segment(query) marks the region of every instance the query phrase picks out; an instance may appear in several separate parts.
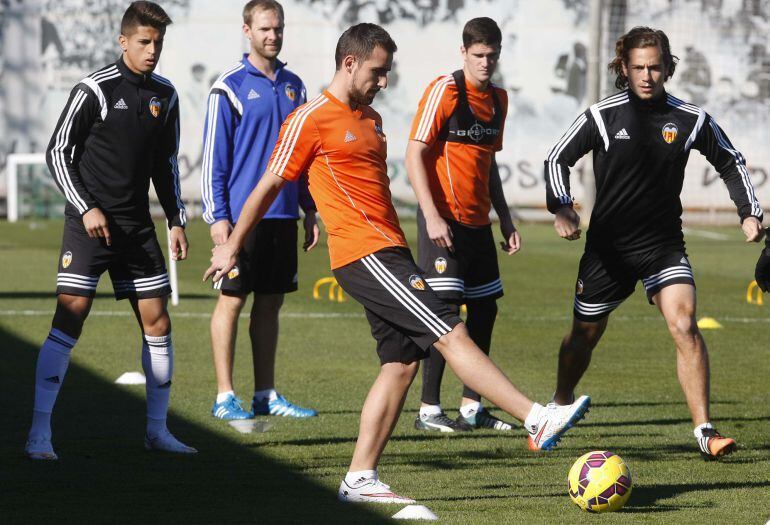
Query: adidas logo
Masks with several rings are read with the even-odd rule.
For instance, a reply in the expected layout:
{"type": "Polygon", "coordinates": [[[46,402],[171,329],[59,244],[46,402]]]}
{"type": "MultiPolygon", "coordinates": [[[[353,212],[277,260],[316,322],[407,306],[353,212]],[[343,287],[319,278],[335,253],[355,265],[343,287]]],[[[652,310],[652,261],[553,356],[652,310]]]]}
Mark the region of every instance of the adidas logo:
{"type": "Polygon", "coordinates": [[[625,129],[624,127],[623,129],[616,133],[615,138],[616,139],[622,139],[627,140],[631,138],[630,136],[625,129]]]}
{"type": "Polygon", "coordinates": [[[248,100],[251,100],[260,98],[260,95],[253,89],[251,89],[248,94],[247,97],[248,100]]]}
{"type": "Polygon", "coordinates": [[[126,103],[122,97],[113,107],[115,109],[120,109],[124,110],[128,109],[128,107],[126,103]]]}
{"type": "Polygon", "coordinates": [[[352,132],[348,130],[347,129],[346,134],[344,140],[345,143],[353,142],[353,141],[357,140],[356,136],[352,134],[352,132]]]}

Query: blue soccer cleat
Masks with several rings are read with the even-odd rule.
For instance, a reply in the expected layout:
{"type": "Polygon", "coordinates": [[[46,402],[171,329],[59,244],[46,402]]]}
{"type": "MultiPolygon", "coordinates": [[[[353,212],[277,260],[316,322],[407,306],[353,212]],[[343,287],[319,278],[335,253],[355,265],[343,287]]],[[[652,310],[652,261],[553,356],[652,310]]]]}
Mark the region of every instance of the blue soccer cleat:
{"type": "Polygon", "coordinates": [[[214,417],[225,420],[238,420],[251,419],[255,416],[252,413],[245,410],[241,407],[242,400],[230,394],[225,401],[218,403],[215,402],[212,408],[211,412],[214,417]]]}
{"type": "Polygon", "coordinates": [[[254,399],[252,405],[254,415],[270,415],[300,418],[314,417],[318,414],[316,410],[297,406],[292,403],[278,393],[277,398],[269,401],[266,399],[260,400],[254,399]]]}

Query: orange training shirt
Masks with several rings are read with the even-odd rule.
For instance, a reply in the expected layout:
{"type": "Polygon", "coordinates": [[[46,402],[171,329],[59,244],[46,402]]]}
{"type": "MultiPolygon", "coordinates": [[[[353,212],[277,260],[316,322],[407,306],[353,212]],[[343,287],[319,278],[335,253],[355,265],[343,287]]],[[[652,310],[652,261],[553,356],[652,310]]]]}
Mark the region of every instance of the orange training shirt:
{"type": "Polygon", "coordinates": [[[426,167],[433,200],[441,216],[470,226],[482,226],[490,224],[489,214],[491,207],[489,187],[489,173],[494,153],[501,150],[505,119],[507,112],[508,100],[506,91],[490,84],[487,90],[479,91],[466,80],[466,91],[472,113],[480,120],[488,121],[492,119],[494,106],[491,89],[495,89],[503,113],[499,135],[494,145],[481,145],[447,142],[439,139],[440,132],[453,113],[458,102],[457,89],[452,74],[441,76],[434,80],[425,91],[412,124],[410,138],[431,146],[426,167]]]}
{"type": "Polygon", "coordinates": [[[392,203],[386,164],[387,146],[380,115],[368,106],[361,106],[355,111],[325,90],[322,94],[293,111],[283,124],[268,166],[271,172],[287,180],[297,180],[303,172],[308,171],[309,188],[326,227],[332,269],[338,268],[386,247],[406,247],[407,243],[392,203]]]}

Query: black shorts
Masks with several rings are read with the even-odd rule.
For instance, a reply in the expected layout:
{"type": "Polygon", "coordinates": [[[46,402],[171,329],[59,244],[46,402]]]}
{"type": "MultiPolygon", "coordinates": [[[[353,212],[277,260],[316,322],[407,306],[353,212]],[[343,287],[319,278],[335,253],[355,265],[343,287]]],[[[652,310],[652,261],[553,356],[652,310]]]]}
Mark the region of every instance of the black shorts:
{"type": "Polygon", "coordinates": [[[298,261],[297,254],[298,228],[296,219],[264,219],[248,234],[243,248],[238,255],[236,265],[228,274],[214,284],[214,288],[228,294],[242,295],[253,292],[259,294],[282,294],[296,291],[298,287],[298,261]]]}
{"type": "Polygon", "coordinates": [[[425,282],[422,273],[415,263],[408,248],[385,248],[332,271],[343,290],[363,305],[373,336],[377,342],[377,352],[382,364],[393,362],[409,363],[429,356],[429,347],[442,336],[451,331],[461,321],[425,282]]]}
{"type": "Polygon", "coordinates": [[[580,262],[574,302],[574,314],[577,319],[590,322],[597,321],[608,315],[633,293],[637,281],[641,280],[645,288],[648,300],[653,305],[652,298],[662,289],[670,285],[682,283],[695,285],[692,269],[684,251],[680,249],[660,249],[640,254],[626,255],[615,253],[606,254],[589,251],[585,252],[580,262]]]}
{"type": "Polygon", "coordinates": [[[154,226],[149,225],[125,231],[115,227],[111,228],[112,245],[108,247],[103,239],[94,239],[89,237],[79,219],[68,218],[65,222],[57,279],[56,293],[90,297],[94,297],[100,276],[105,270],[109,272],[116,300],[134,297],[140,299],[166,296],[171,293],[171,289],[165,263],[164,257],[156,236],[154,226]]]}
{"type": "Polygon", "coordinates": [[[420,209],[417,214],[418,236],[418,250],[420,266],[425,272],[426,281],[443,300],[457,304],[476,299],[496,299],[503,296],[503,288],[500,276],[496,250],[491,225],[480,227],[469,227],[454,221],[445,219],[449,225],[453,236],[454,251],[436,246],[428,237],[425,220],[420,209]]]}

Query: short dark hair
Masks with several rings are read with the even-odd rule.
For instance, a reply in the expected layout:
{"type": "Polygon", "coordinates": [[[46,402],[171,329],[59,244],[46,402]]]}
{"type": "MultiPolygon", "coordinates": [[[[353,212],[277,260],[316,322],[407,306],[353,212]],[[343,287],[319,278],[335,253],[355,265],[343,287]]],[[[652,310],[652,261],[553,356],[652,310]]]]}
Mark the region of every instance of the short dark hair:
{"type": "Polygon", "coordinates": [[[142,0],[132,2],[125,12],[122,18],[120,31],[122,35],[127,36],[134,32],[135,29],[140,26],[149,26],[159,30],[165,30],[166,26],[172,24],[172,20],[164,10],[156,3],[142,0]]]}
{"type": "Polygon", "coordinates": [[[618,39],[615,48],[615,57],[608,65],[608,69],[616,74],[615,87],[622,90],[628,86],[628,78],[623,72],[623,64],[628,64],[631,49],[636,49],[650,47],[656,47],[660,49],[665,69],[665,81],[672,77],[679,59],[671,53],[669,40],[666,34],[662,31],[643,26],[636,26],[618,39]]]}
{"type": "Polygon", "coordinates": [[[363,61],[370,57],[373,51],[376,47],[380,47],[391,54],[397,52],[397,46],[386,30],[378,25],[370,23],[360,23],[347,29],[338,40],[335,52],[335,62],[337,71],[341,68],[343,59],[350,54],[360,61],[363,61]]]}
{"type": "Polygon", "coordinates": [[[487,17],[480,17],[469,20],[464,26],[462,36],[463,42],[463,46],[467,49],[474,44],[482,44],[490,46],[500,46],[502,42],[502,34],[500,29],[496,22],[492,19],[487,17]]]}
{"type": "Polygon", "coordinates": [[[283,21],[284,17],[284,11],[282,5],[275,0],[250,0],[245,5],[243,9],[243,18],[244,24],[250,26],[251,24],[253,12],[256,10],[267,11],[274,11],[283,21]]]}

